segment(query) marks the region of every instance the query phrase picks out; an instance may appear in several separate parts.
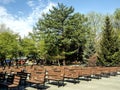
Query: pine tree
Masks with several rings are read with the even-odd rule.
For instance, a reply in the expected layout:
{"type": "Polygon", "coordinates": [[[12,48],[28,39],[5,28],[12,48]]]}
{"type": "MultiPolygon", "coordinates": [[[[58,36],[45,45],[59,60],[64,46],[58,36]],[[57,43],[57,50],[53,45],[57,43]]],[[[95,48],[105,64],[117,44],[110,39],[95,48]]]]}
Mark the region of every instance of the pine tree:
{"type": "Polygon", "coordinates": [[[64,6],[66,5],[60,4],[58,2],[58,6],[57,7],[53,7],[52,10],[49,10],[49,13],[43,14],[43,18],[39,20],[35,27],[35,31],[39,34],[36,36],[40,37],[39,36],[41,37],[41,33],[45,34],[44,35],[44,38],[46,46],[48,46],[47,50],[47,54],[51,57],[51,56],[60,57],[60,60],[62,57],[63,63],[64,66],[66,61],[67,60],[71,59],[72,61],[75,60],[82,60],[81,57],[83,52],[82,48],[84,45],[86,37],[86,32],[88,32],[87,18],[83,15],[78,13],[74,13],[74,9],[71,5],[71,7],[64,6]]]}
{"type": "Polygon", "coordinates": [[[118,37],[112,26],[110,19],[107,15],[105,19],[105,24],[102,32],[102,36],[100,44],[100,49],[101,51],[99,53],[99,59],[98,64],[102,65],[103,66],[114,66],[118,64],[119,62],[119,53],[120,53],[119,49],[118,45],[119,47],[118,37]]]}
{"type": "Polygon", "coordinates": [[[84,48],[83,57],[84,61],[83,59],[84,63],[88,64],[88,61],[90,57],[96,53],[95,46],[95,33],[91,31],[90,31],[88,35],[87,33],[87,37],[86,42],[84,48]]]}

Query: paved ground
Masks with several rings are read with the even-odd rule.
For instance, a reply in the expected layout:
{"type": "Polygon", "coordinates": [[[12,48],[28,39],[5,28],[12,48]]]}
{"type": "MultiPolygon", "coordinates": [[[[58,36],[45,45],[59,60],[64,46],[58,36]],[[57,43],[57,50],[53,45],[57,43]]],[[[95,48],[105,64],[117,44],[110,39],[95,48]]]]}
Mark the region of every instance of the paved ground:
{"type": "MultiPolygon", "coordinates": [[[[97,80],[99,79],[92,79],[92,81],[90,81],[80,80],[80,83],[75,84],[70,82],[65,82],[66,85],[63,87],[62,86],[58,88],[58,86],[49,84],[47,84],[45,85],[49,87],[46,89],[41,89],[44,90],[120,90],[120,75],[118,76],[112,76],[109,78],[104,78],[97,80]]],[[[36,90],[38,89],[27,87],[26,90],[36,90]]]]}
{"type": "MultiPolygon", "coordinates": [[[[64,87],[62,86],[58,87],[57,85],[47,84],[46,83],[46,88],[44,89],[38,89],[41,90],[120,90],[120,75],[116,76],[112,76],[109,78],[104,78],[97,80],[99,79],[92,79],[92,81],[90,81],[80,80],[80,82],[75,84],[70,82],[65,82],[66,85],[64,87]]],[[[23,89],[23,87],[20,87],[20,90],[38,90],[36,88],[32,87],[28,87],[30,86],[26,87],[23,89]]],[[[1,89],[0,90],[5,90],[7,89],[1,88],[1,85],[0,87],[1,89]]]]}

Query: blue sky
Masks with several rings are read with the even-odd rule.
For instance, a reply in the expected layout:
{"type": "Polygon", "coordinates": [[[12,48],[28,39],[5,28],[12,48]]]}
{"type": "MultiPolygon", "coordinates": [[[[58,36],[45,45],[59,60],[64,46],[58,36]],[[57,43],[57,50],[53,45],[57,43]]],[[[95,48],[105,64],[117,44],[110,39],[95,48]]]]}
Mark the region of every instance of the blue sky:
{"type": "Polygon", "coordinates": [[[84,13],[85,14],[90,12],[93,11],[100,13],[105,13],[103,14],[108,13],[113,13],[114,12],[116,8],[120,8],[120,0],[51,0],[55,2],[59,2],[63,3],[68,6],[73,6],[74,7],[76,12],[84,13]]]}
{"type": "Polygon", "coordinates": [[[46,13],[50,11],[48,10],[52,8],[52,6],[56,6],[58,2],[61,3],[62,3],[68,6],[73,6],[75,10],[75,12],[79,12],[85,14],[92,12],[92,11],[100,13],[106,14],[108,13],[113,14],[116,9],[116,8],[120,8],[120,0],[0,0],[0,24],[4,23],[7,27],[10,27],[13,31],[18,33],[22,36],[27,35],[29,31],[30,33],[32,30],[33,25],[37,22],[40,17],[41,19],[41,16],[43,12],[46,13]]]}

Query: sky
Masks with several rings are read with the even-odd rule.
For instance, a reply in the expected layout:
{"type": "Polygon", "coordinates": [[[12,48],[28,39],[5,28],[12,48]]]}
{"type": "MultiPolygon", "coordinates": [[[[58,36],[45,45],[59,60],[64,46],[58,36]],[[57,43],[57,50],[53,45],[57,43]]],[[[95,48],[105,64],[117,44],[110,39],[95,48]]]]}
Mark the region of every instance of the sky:
{"type": "Polygon", "coordinates": [[[4,24],[16,33],[18,33],[22,36],[21,37],[27,36],[29,32],[32,32],[33,27],[37,22],[39,18],[42,18],[42,13],[48,13],[50,8],[51,10],[52,8],[52,6],[57,6],[57,2],[62,3],[67,6],[73,6],[73,7],[75,10],[75,12],[80,12],[78,13],[86,14],[94,11],[95,12],[105,14],[113,14],[116,9],[119,8],[120,8],[120,0],[0,0],[0,24],[4,24]]]}

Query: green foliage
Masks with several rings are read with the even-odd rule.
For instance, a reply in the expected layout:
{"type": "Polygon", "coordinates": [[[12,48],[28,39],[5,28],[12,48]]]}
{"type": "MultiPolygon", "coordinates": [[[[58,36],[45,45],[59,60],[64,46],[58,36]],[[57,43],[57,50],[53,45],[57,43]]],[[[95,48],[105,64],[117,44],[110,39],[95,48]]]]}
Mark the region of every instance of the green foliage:
{"type": "MultiPolygon", "coordinates": [[[[58,7],[53,7],[53,9],[48,11],[50,12],[46,14],[43,14],[43,18],[39,20],[35,27],[34,28],[34,34],[38,39],[41,43],[42,42],[41,39],[44,39],[45,47],[48,47],[44,50],[46,51],[47,51],[47,56],[55,57],[56,58],[61,57],[58,59],[67,59],[66,56],[69,57],[74,57],[73,61],[74,60],[76,60],[76,59],[73,54],[78,54],[79,56],[83,56],[80,54],[84,51],[79,49],[81,48],[81,49],[83,48],[86,41],[86,36],[89,31],[87,20],[87,18],[83,15],[78,13],[74,13],[74,8],[72,7],[66,7],[65,5],[61,4],[58,3],[58,7]],[[72,55],[73,55],[74,56],[70,56],[72,55]]],[[[79,58],[79,60],[82,60],[82,58],[79,58]]],[[[43,50],[42,50],[43,53],[45,51],[43,50]]],[[[44,46],[43,47],[44,49],[44,46]]]]}
{"type": "Polygon", "coordinates": [[[44,40],[40,40],[38,44],[38,51],[39,49],[38,53],[39,51],[39,56],[40,58],[45,60],[47,58],[46,54],[47,56],[47,47],[44,40]]]}
{"type": "Polygon", "coordinates": [[[21,45],[21,50],[23,54],[23,56],[27,56],[32,55],[35,59],[37,56],[37,48],[36,41],[32,40],[34,39],[28,38],[27,37],[21,40],[21,42],[20,47],[21,45]]]}
{"type": "Polygon", "coordinates": [[[18,45],[17,39],[15,39],[19,36],[16,34],[15,34],[11,31],[5,27],[3,28],[1,28],[2,33],[1,31],[0,34],[0,55],[3,56],[3,54],[5,58],[10,58],[17,57],[18,45]]]}
{"type": "Polygon", "coordinates": [[[114,13],[115,19],[116,19],[120,20],[120,8],[117,8],[115,12],[114,13]]]}
{"type": "Polygon", "coordinates": [[[112,27],[112,25],[108,16],[105,18],[105,23],[104,28],[102,32],[102,36],[100,44],[100,49],[101,51],[99,53],[99,59],[98,63],[101,65],[106,66],[114,66],[118,64],[119,64],[119,57],[118,59],[120,51],[119,50],[119,46],[118,35],[117,35],[112,27]]]}
{"type": "Polygon", "coordinates": [[[113,21],[113,26],[119,36],[120,39],[120,8],[119,8],[117,9],[116,9],[113,15],[113,19],[112,17],[113,21]]]}
{"type": "Polygon", "coordinates": [[[95,37],[94,34],[91,34],[96,32],[93,32],[89,31],[91,32],[89,33],[87,38],[86,41],[84,48],[83,55],[84,63],[88,64],[88,59],[93,55],[96,53],[95,43],[94,39],[95,41],[95,37]]]}
{"type": "Polygon", "coordinates": [[[29,33],[28,37],[21,38],[18,34],[13,33],[10,29],[5,26],[4,24],[0,25],[0,60],[2,57],[7,58],[16,58],[22,56],[27,56],[32,55],[36,60],[36,58],[43,59],[46,61],[53,62],[57,62],[59,66],[61,63],[61,61],[72,62],[77,60],[83,63],[87,63],[88,58],[92,56],[95,52],[99,57],[98,63],[99,65],[108,66],[114,66],[118,64],[120,64],[119,62],[120,54],[120,43],[119,45],[120,39],[120,11],[119,7],[114,13],[113,15],[108,15],[111,16],[112,21],[109,20],[111,19],[107,16],[105,20],[105,24],[102,32],[101,34],[101,30],[103,26],[103,19],[105,16],[101,14],[94,12],[92,12],[86,15],[86,16],[82,14],[78,13],[74,13],[74,9],[72,6],[68,7],[63,4],[58,3],[58,5],[57,6],[52,8],[48,13],[44,13],[42,17],[42,19],[41,17],[33,28],[33,32],[29,33]]]}

